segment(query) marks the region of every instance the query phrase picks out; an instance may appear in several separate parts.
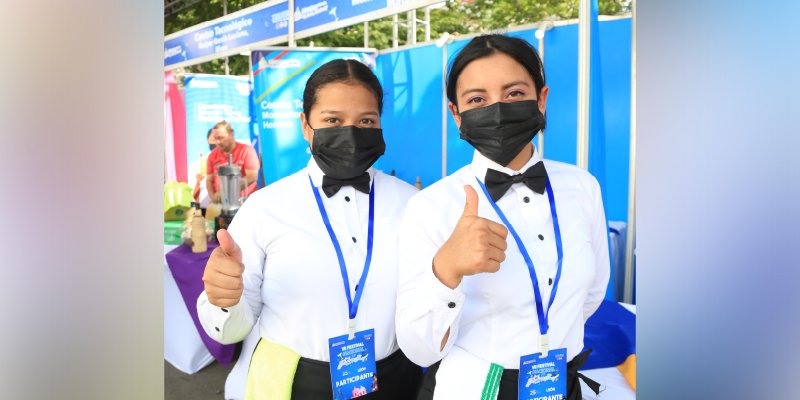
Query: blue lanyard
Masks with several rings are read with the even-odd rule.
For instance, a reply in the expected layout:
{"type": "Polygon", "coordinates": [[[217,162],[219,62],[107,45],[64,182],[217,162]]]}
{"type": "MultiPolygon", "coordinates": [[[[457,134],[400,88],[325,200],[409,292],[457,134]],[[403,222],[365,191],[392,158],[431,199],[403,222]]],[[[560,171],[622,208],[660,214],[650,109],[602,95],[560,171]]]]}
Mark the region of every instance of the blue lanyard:
{"type": "Polygon", "coordinates": [[[547,352],[548,343],[547,334],[549,328],[548,321],[549,312],[555,297],[560,279],[562,267],[563,253],[561,236],[553,193],[549,178],[546,183],[546,190],[550,206],[556,242],[556,246],[558,258],[557,267],[557,273],[550,296],[546,313],[543,309],[542,299],[535,270],[534,265],[521,239],[498,205],[493,201],[485,185],[476,177],[477,181],[489,202],[492,206],[513,237],[527,265],[532,283],[536,302],[536,309],[538,317],[539,328],[542,339],[543,354],[547,352]]]}
{"type": "Polygon", "coordinates": [[[374,220],[374,179],[371,186],[369,196],[369,211],[368,234],[367,253],[364,268],[355,291],[355,299],[352,298],[350,288],[348,275],[346,265],[341,248],[332,227],[317,187],[313,183],[309,175],[309,181],[313,191],[318,208],[337,255],[349,309],[348,334],[352,338],[355,332],[355,320],[363,291],[365,287],[365,283],[371,263],[373,244],[374,220]]]}

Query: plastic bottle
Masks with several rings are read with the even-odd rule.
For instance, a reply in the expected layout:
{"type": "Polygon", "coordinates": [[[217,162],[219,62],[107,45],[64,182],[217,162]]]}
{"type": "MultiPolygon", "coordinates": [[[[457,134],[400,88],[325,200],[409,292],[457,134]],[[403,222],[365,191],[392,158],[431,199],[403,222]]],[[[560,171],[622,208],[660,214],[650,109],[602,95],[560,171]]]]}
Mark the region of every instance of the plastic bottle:
{"type": "Polygon", "coordinates": [[[199,208],[194,211],[191,230],[192,248],[192,253],[202,253],[207,251],[207,239],[205,225],[205,219],[202,215],[202,212],[199,208]]]}
{"type": "Polygon", "coordinates": [[[199,204],[195,202],[191,202],[191,206],[190,206],[189,210],[187,210],[185,222],[185,227],[190,228],[191,228],[193,219],[194,217],[195,210],[200,209],[199,204]]]}

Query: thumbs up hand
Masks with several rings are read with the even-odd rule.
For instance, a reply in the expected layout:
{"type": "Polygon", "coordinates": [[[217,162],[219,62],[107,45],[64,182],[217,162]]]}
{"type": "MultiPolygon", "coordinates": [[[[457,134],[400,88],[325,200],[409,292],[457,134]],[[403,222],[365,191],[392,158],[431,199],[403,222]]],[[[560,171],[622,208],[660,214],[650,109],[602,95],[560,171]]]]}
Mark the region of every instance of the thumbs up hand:
{"type": "Polygon", "coordinates": [[[225,229],[220,229],[217,235],[220,246],[213,251],[206,265],[203,276],[204,288],[210,303],[219,307],[230,307],[238,304],[243,292],[243,281],[242,276],[244,269],[241,250],[225,229]]]}
{"type": "Polygon", "coordinates": [[[433,263],[433,272],[441,282],[452,289],[458,286],[464,276],[487,272],[497,272],[505,259],[506,241],[508,231],[505,226],[478,216],[478,195],[472,187],[468,185],[464,187],[466,198],[464,210],[451,235],[434,256],[433,263]]]}

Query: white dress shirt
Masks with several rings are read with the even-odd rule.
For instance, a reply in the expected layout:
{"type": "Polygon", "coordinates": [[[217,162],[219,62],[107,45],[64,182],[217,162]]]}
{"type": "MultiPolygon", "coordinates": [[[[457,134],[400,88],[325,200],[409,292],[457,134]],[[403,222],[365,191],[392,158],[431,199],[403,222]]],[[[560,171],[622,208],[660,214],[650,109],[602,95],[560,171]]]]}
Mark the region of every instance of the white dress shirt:
{"type": "MultiPolygon", "coordinates": [[[[236,343],[247,335],[257,320],[261,337],[290,348],[303,357],[321,361],[329,361],[328,338],[347,334],[348,306],[336,253],[317,206],[309,180],[310,176],[320,195],[345,259],[352,297],[363,270],[367,251],[369,196],[346,185],[329,199],[321,189],[323,173],[312,157],[306,168],[253,193],[241,207],[230,226],[229,232],[241,249],[245,268],[243,275],[245,301],[224,310],[209,303],[205,292],[197,299],[198,315],[204,330],[215,340],[222,343],[236,343]]],[[[398,230],[407,201],[418,190],[398,179],[371,168],[367,170],[374,185],[374,240],[372,261],[356,319],[356,331],[374,328],[376,359],[382,359],[397,350],[394,321],[397,280],[397,248],[398,230]]]]}
{"type": "MultiPolygon", "coordinates": [[[[415,195],[409,202],[401,229],[397,314],[397,339],[404,353],[417,364],[427,366],[441,360],[454,345],[484,360],[498,364],[507,369],[518,369],[521,356],[539,352],[539,329],[533,289],[527,266],[512,236],[508,234],[506,256],[498,272],[465,276],[459,286],[452,290],[437,280],[432,269],[432,260],[438,250],[450,236],[463,211],[465,200],[464,185],[475,187],[479,200],[479,217],[502,223],[475,179],[483,180],[488,167],[514,176],[520,173],[495,163],[476,151],[472,163],[415,195]],[[449,328],[450,334],[444,348],[440,351],[442,339],[449,328]]],[[[553,189],[563,246],[563,266],[556,296],[549,315],[549,349],[566,348],[570,360],[583,349],[584,323],[597,308],[604,297],[610,273],[607,230],[600,189],[596,179],[584,170],[569,164],[545,160],[545,166],[553,189]]],[[[538,194],[521,183],[516,183],[496,202],[521,238],[534,264],[545,311],[557,269],[557,253],[551,214],[547,194],[538,194]]],[[[533,155],[521,172],[541,160],[534,148],[533,155]]]]}

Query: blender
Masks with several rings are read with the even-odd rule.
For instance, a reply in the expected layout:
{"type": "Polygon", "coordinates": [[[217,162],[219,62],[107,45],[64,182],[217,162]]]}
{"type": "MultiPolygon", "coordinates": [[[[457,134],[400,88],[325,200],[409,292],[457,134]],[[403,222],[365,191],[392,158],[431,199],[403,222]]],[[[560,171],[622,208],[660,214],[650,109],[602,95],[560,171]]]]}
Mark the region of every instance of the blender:
{"type": "Polygon", "coordinates": [[[220,185],[221,209],[220,215],[215,218],[215,233],[220,229],[227,229],[233,219],[241,204],[242,179],[240,168],[232,162],[232,154],[228,154],[228,164],[219,167],[217,175],[220,185]]]}

